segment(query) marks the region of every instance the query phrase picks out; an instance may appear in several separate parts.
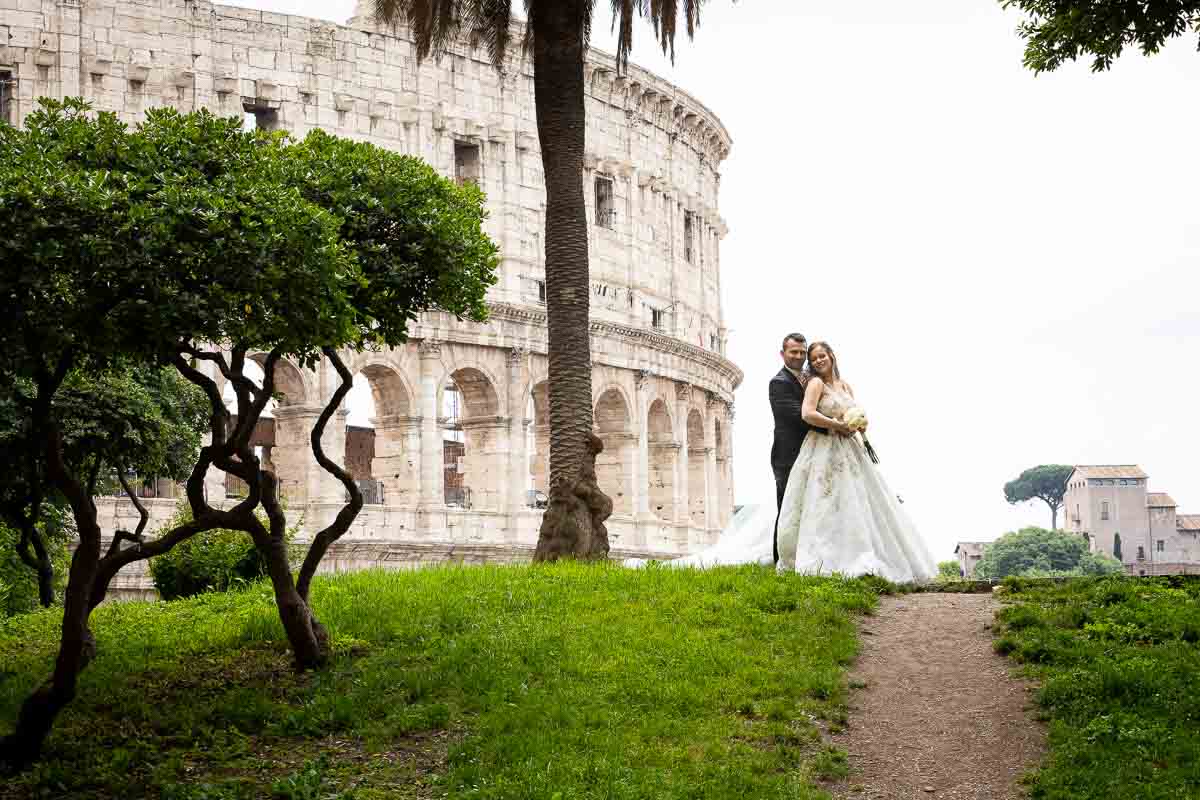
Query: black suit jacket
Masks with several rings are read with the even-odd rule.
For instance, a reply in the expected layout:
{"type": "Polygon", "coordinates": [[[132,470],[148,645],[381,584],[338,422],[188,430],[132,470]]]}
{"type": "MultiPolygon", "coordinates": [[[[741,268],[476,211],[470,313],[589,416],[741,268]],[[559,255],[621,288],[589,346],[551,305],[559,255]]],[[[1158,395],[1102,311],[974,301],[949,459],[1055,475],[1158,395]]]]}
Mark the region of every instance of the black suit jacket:
{"type": "Polygon", "coordinates": [[[802,419],[802,410],[804,387],[788,369],[784,368],[771,379],[769,386],[769,397],[774,420],[774,438],[771,453],[771,465],[774,470],[790,470],[798,455],[805,437],[811,429],[826,434],[823,428],[814,428],[802,419]]]}

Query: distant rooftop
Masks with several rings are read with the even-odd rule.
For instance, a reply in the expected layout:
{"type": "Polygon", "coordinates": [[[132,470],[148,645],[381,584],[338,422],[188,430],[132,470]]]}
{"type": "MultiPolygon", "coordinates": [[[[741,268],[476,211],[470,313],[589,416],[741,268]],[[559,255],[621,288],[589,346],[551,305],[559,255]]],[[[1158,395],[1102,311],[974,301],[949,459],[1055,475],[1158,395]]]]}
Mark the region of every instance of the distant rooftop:
{"type": "Polygon", "coordinates": [[[1075,465],[1075,471],[1086,478],[1102,478],[1107,479],[1127,478],[1145,479],[1149,477],[1138,465],[1075,465]]]}
{"type": "Polygon", "coordinates": [[[1180,531],[1185,531],[1189,532],[1200,533],[1200,515],[1178,515],[1176,528],[1180,531]]]}
{"type": "Polygon", "coordinates": [[[986,545],[991,544],[991,542],[957,542],[955,550],[955,554],[959,553],[960,549],[965,553],[969,555],[978,554],[982,554],[983,550],[986,545]]]}
{"type": "Polygon", "coordinates": [[[1177,503],[1166,493],[1152,492],[1147,495],[1146,507],[1157,508],[1170,508],[1177,507],[1177,503]]]}

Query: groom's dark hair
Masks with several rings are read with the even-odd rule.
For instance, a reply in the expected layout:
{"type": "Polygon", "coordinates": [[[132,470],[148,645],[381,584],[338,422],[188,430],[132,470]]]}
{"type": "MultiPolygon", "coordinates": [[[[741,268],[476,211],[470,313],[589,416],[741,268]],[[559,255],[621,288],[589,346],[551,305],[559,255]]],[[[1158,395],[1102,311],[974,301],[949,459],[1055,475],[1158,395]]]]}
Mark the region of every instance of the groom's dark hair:
{"type": "Polygon", "coordinates": [[[800,333],[793,332],[786,335],[783,339],[781,345],[781,352],[787,349],[787,345],[789,341],[795,341],[799,343],[807,345],[806,337],[800,333]]]}

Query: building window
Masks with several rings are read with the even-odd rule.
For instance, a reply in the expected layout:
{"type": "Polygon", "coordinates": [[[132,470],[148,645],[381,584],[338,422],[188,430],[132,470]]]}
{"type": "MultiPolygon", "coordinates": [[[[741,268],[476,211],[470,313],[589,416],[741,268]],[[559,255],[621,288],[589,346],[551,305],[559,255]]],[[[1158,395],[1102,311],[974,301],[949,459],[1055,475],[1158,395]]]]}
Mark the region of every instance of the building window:
{"type": "Polygon", "coordinates": [[[243,127],[247,130],[260,130],[271,131],[279,129],[278,111],[269,107],[255,104],[243,103],[244,117],[243,127]]]}
{"type": "Polygon", "coordinates": [[[456,141],[454,146],[455,164],[455,181],[460,185],[470,182],[479,184],[481,177],[481,158],[479,145],[461,141],[456,141]]]}
{"type": "Polygon", "coordinates": [[[1160,553],[1165,552],[1165,540],[1161,540],[1161,539],[1156,541],[1156,551],[1160,553]]]}
{"type": "Polygon", "coordinates": [[[12,98],[14,94],[15,82],[10,71],[0,71],[0,123],[12,123],[11,112],[12,98]]]}
{"type": "Polygon", "coordinates": [[[537,296],[538,303],[545,304],[546,300],[546,284],[544,280],[536,279],[534,280],[537,296]]]}
{"type": "Polygon", "coordinates": [[[1119,533],[1114,534],[1113,555],[1118,561],[1123,560],[1122,555],[1121,541],[1119,533]]]}
{"type": "Polygon", "coordinates": [[[1143,546],[1138,546],[1137,551],[1137,561],[1145,561],[1145,552],[1143,546]]]}
{"type": "Polygon", "coordinates": [[[716,334],[710,334],[710,349],[714,351],[714,352],[718,351],[718,339],[716,334]]]}
{"type": "Polygon", "coordinates": [[[1105,501],[1101,503],[1101,520],[1107,520],[1110,518],[1109,511],[1109,503],[1105,501]]]}
{"type": "Polygon", "coordinates": [[[689,211],[684,211],[684,228],[683,232],[684,244],[684,252],[685,260],[689,263],[693,263],[694,255],[693,241],[694,237],[694,214],[689,211]]]}
{"type": "Polygon", "coordinates": [[[611,178],[604,176],[597,176],[594,181],[595,191],[595,203],[596,225],[611,229],[615,226],[616,211],[614,206],[613,183],[611,178]]]}
{"type": "Polygon", "coordinates": [[[656,329],[661,329],[664,327],[665,315],[665,311],[661,309],[651,308],[651,326],[656,329]]]}

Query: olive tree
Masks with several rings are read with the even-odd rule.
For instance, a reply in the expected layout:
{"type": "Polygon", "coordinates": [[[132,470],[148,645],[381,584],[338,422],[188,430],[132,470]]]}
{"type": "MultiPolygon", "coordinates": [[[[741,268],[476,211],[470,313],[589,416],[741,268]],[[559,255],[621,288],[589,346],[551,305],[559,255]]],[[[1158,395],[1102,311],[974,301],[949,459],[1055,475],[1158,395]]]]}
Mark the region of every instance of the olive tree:
{"type": "Polygon", "coordinates": [[[0,292],[12,312],[0,333],[0,371],[31,386],[23,408],[30,438],[42,450],[47,480],[71,507],[80,538],[68,575],[59,653],[52,676],[25,701],[13,733],[0,744],[0,761],[19,766],[35,759],[57,713],[73,698],[79,673],[96,653],[87,620],[121,567],[162,553],[199,532],[220,528],[246,531],[266,560],[283,627],[299,667],[316,667],[327,658],[327,636],[308,605],[309,582],[328,546],[346,531],[363,504],[356,486],[320,449],[321,433],[351,387],[341,351],[402,344],[418,311],[433,308],[481,321],[487,315],[483,296],[494,279],[496,248],[482,232],[482,196],[475,187],[458,187],[416,159],[315,132],[299,143],[281,134],[242,131],[238,120],[161,108],[131,131],[110,114],[93,114],[81,100],[45,101],[20,130],[0,130],[0,214],[9,222],[0,238],[0,292]],[[96,476],[65,458],[65,420],[55,403],[69,376],[123,369],[145,373],[167,365],[200,390],[205,401],[207,443],[199,447],[184,484],[191,518],[147,540],[142,531],[117,535],[104,550],[93,497],[96,476]],[[327,358],[342,378],[311,433],[317,461],[345,484],[350,500],[329,526],[315,535],[296,580],[292,577],[277,478],[260,464],[249,442],[255,425],[275,392],[276,367],[285,358],[310,367],[327,358]],[[250,487],[246,497],[228,507],[208,502],[203,480],[211,467],[239,476],[250,487]],[[233,386],[236,420],[225,406],[217,377],[233,386]],[[261,385],[247,377],[247,361],[263,353],[261,385]],[[265,526],[254,513],[261,504],[269,521],[265,526]]]}

